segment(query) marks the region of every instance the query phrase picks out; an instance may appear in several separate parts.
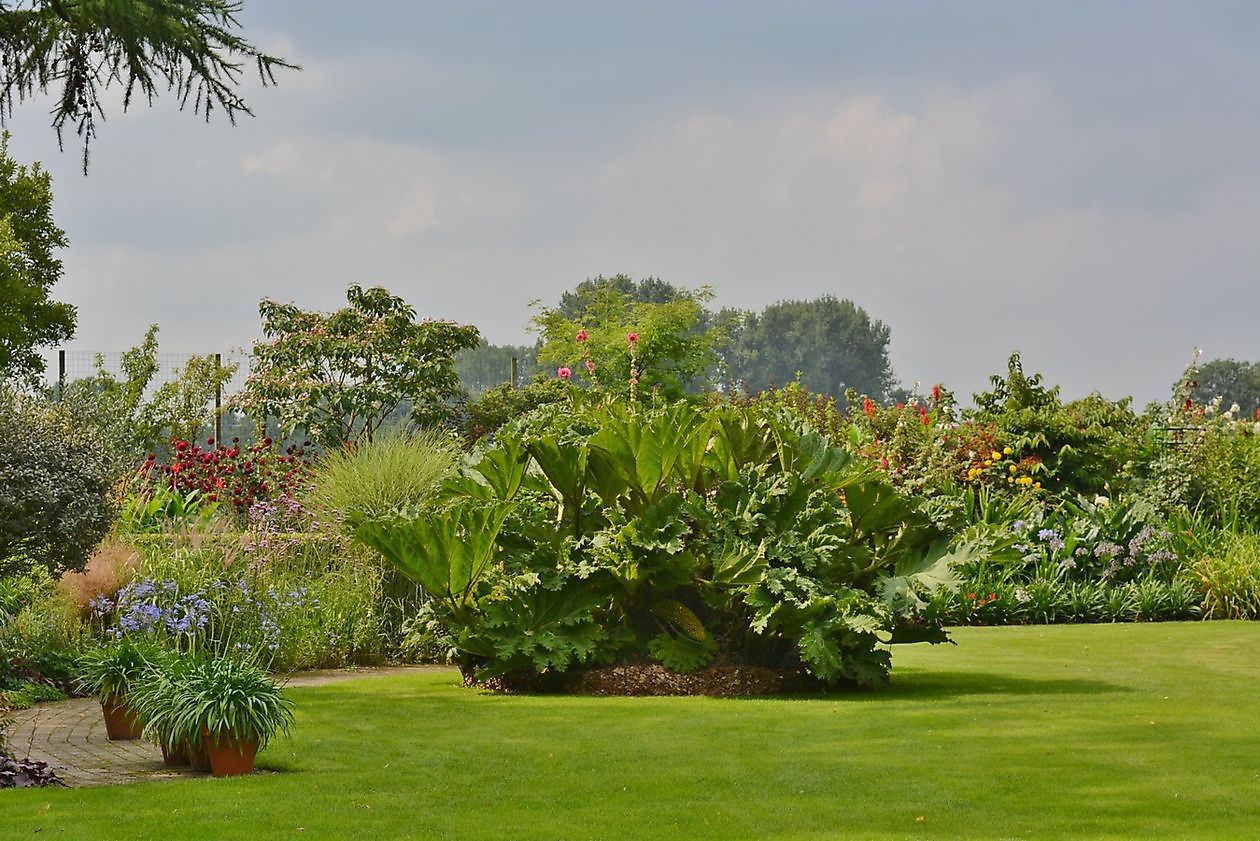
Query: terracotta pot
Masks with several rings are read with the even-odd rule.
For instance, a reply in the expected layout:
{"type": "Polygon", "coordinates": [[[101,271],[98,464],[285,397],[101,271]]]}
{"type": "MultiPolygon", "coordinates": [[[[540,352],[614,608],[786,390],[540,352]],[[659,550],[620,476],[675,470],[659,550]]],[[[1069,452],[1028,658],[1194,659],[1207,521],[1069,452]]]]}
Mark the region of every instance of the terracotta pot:
{"type": "Polygon", "coordinates": [[[186,745],[190,765],[195,771],[209,772],[212,770],[208,754],[202,740],[190,740],[186,745]]]}
{"type": "Polygon", "coordinates": [[[142,726],[123,699],[117,696],[111,695],[101,701],[108,740],[131,740],[141,738],[142,726]]]}
{"type": "Polygon", "coordinates": [[[212,736],[206,733],[205,746],[214,776],[218,777],[246,775],[253,771],[258,744],[256,740],[240,740],[229,734],[223,734],[212,736]]]}
{"type": "Polygon", "coordinates": [[[177,748],[169,748],[164,744],[160,745],[163,757],[164,764],[168,766],[181,766],[190,764],[190,759],[187,745],[186,743],[177,748]]]}

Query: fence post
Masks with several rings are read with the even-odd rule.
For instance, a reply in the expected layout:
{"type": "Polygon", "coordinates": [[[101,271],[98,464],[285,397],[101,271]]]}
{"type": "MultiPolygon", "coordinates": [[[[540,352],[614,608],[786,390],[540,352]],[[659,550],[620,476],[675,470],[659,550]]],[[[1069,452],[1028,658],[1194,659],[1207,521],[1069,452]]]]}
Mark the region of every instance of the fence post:
{"type": "Polygon", "coordinates": [[[66,378],[66,353],[64,349],[58,350],[58,378],[57,401],[61,402],[63,398],[66,378]]]}
{"type": "Polygon", "coordinates": [[[221,377],[222,365],[221,353],[215,353],[214,357],[215,361],[215,403],[214,426],[214,435],[216,448],[222,446],[221,414],[222,408],[222,381],[221,377]]]}
{"type": "Polygon", "coordinates": [[[512,389],[516,389],[518,381],[518,359],[515,355],[511,357],[510,372],[510,383],[512,389]]]}

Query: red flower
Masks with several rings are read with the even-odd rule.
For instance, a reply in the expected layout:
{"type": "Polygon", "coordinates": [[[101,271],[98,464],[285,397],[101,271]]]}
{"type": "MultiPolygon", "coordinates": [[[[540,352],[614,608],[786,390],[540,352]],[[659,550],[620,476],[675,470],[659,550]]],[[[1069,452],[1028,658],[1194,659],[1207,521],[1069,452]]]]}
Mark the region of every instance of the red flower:
{"type": "Polygon", "coordinates": [[[637,332],[629,332],[626,337],[628,342],[632,345],[638,344],[639,336],[637,332]]]}
{"type": "Polygon", "coordinates": [[[572,370],[568,367],[560,367],[557,371],[557,376],[563,380],[569,380],[572,376],[572,370]]]}
{"type": "Polygon", "coordinates": [[[579,343],[587,341],[588,337],[587,331],[583,328],[578,331],[575,338],[579,343]]]}
{"type": "Polygon", "coordinates": [[[973,592],[969,592],[967,596],[968,599],[973,600],[976,598],[976,594],[973,592]]]}
{"type": "Polygon", "coordinates": [[[931,394],[934,402],[939,402],[941,398],[942,391],[940,383],[933,386],[931,394]]]}
{"type": "Polygon", "coordinates": [[[873,417],[875,412],[875,403],[868,397],[863,397],[863,412],[869,417],[873,417]]]}
{"type": "Polygon", "coordinates": [[[904,403],[900,402],[899,401],[896,405],[897,412],[898,411],[900,411],[904,409],[904,403]]]}
{"type": "Polygon", "coordinates": [[[178,440],[174,442],[174,449],[178,452],[182,452],[186,450],[189,446],[187,442],[182,440],[178,440]]]}

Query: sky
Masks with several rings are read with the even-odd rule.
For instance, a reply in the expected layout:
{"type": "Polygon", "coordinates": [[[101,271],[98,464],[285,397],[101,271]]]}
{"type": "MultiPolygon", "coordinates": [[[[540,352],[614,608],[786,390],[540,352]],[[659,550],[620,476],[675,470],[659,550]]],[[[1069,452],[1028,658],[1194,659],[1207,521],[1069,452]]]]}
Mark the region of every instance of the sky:
{"type": "Polygon", "coordinates": [[[250,76],[241,86],[256,116],[207,124],[168,96],[107,114],[84,177],[75,138],[59,153],[46,96],[21,105],[7,122],[15,159],[41,162],[53,175],[54,216],[70,237],[56,297],[79,306],[78,329],[70,350],[119,351],[138,343],[149,323],[159,323],[162,351],[205,353],[247,348],[259,335],[258,301],[265,297],[326,311],[342,306],[347,285],[384,285],[426,316],[476,324],[493,343],[530,343],[531,301],[552,304],[584,278],[623,272],[716,291],[714,305],[756,310],[776,301],[829,295],[850,299],[890,327],[892,367],[903,385],[943,383],[963,397],[986,387],[1013,350],[1071,399],[1096,390],[1113,399],[1164,400],[1197,346],[1212,358],[1260,359],[1260,5],[1253,2],[739,2],[381,2],[350,4],[246,0],[240,21],[249,41],[302,65],[265,90],[250,76]]]}

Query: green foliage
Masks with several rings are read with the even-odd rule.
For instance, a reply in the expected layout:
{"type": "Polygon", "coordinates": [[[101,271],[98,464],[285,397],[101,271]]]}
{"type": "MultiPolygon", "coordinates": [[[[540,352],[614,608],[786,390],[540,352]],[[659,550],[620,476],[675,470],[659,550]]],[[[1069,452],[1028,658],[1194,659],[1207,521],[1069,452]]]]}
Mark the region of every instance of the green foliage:
{"type": "Polygon", "coordinates": [[[118,641],[84,652],[78,662],[78,680],[83,689],[103,700],[111,698],[125,698],[133,686],[139,683],[161,658],[161,650],[154,645],[124,637],[118,641]]]}
{"type": "Polygon", "coordinates": [[[489,391],[512,387],[512,360],[516,358],[516,384],[528,383],[543,372],[535,357],[535,350],[532,346],[494,345],[488,343],[483,339],[477,347],[461,350],[455,356],[454,366],[462,388],[471,398],[480,398],[489,391]]]}
{"type": "Polygon", "coordinates": [[[119,475],[131,471],[147,452],[168,452],[171,439],[195,441],[213,424],[212,404],[217,390],[229,381],[239,367],[235,364],[218,366],[213,355],[191,357],[182,369],[176,369],[174,378],[152,390],[151,383],[158,370],[158,325],[152,324],[139,344],[121,354],[122,379],[106,369],[102,358],[97,355],[95,376],[68,383],[59,396],[61,405],[79,424],[99,430],[103,447],[119,475]]]}
{"type": "Polygon", "coordinates": [[[159,686],[147,700],[149,709],[158,713],[163,724],[156,728],[169,744],[175,745],[206,732],[210,740],[256,741],[261,749],[277,734],[288,734],[293,721],[293,704],[283,694],[279,686],[262,670],[253,664],[226,657],[197,660],[187,665],[174,667],[165,674],[170,687],[159,686]]]}
{"type": "Polygon", "coordinates": [[[573,295],[554,308],[542,307],[532,321],[543,343],[537,354],[537,362],[570,370],[575,381],[612,394],[625,395],[633,391],[657,393],[667,399],[680,398],[686,389],[700,386],[716,362],[716,349],[722,341],[721,331],[701,329],[706,318],[703,303],[713,298],[708,287],[695,292],[672,288],[668,299],[659,301],[639,300],[615,281],[626,278],[620,274],[612,279],[597,278],[581,285],[573,295]]]}
{"type": "Polygon", "coordinates": [[[255,63],[262,85],[274,84],[276,68],[296,69],[295,65],[259,50],[237,33],[240,3],[232,0],[103,0],[70,3],[36,0],[10,8],[0,5],[0,114],[10,114],[14,105],[59,86],[52,113],[59,144],[66,126],[71,124],[84,143],[83,164],[86,175],[90,140],[96,136],[96,119],[106,116],[102,93],[114,83],[121,85],[124,112],[137,92],[151,103],[163,86],[174,92],[182,110],[191,100],[194,111],[209,117],[218,108],[233,124],[238,114],[253,115],[237,90],[242,58],[255,63]]]}
{"type": "MultiPolygon", "coordinates": [[[[30,166],[17,164],[8,153],[9,133],[0,134],[0,379],[11,378],[33,385],[44,368],[44,363],[36,348],[67,340],[74,331],[76,311],[72,305],[50,300],[50,291],[62,276],[62,263],[54,253],[68,244],[66,235],[52,220],[51,176],[37,164],[30,166]]],[[[0,12],[0,44],[4,44],[3,31],[5,22],[14,12],[0,12]]],[[[11,58],[8,49],[1,49],[0,63],[7,63],[11,58]]],[[[1,104],[8,91],[0,91],[1,104]]]]}
{"type": "Polygon", "coordinates": [[[1219,535],[1217,545],[1196,559],[1191,568],[1191,573],[1203,591],[1203,610],[1205,615],[1212,618],[1260,619],[1260,536],[1225,532],[1219,535]]]}
{"type": "Polygon", "coordinates": [[[886,399],[895,382],[889,356],[890,329],[881,321],[873,319],[854,302],[827,295],[811,301],[781,301],[768,306],[759,313],[721,312],[717,320],[734,324],[728,351],[724,354],[729,378],[754,391],[799,380],[815,392],[838,397],[852,388],[879,401],[886,399]]]}
{"type": "Polygon", "coordinates": [[[1190,398],[1199,405],[1206,406],[1216,403],[1225,410],[1237,403],[1243,417],[1253,418],[1260,407],[1260,362],[1249,363],[1232,359],[1218,359],[1197,365],[1196,375],[1191,385],[1190,398]]]}
{"type": "Polygon", "coordinates": [[[1043,387],[1041,375],[1025,376],[1018,351],[1009,357],[1007,378],[991,375],[991,391],[974,395],[977,409],[968,415],[978,423],[993,425],[1001,442],[1013,449],[1012,459],[1031,468],[1031,476],[1050,491],[1068,496],[1108,494],[1122,489],[1112,484],[1123,475],[1139,449],[1143,427],[1129,407],[1130,400],[1109,401],[1097,394],[1065,404],[1060,401],[1057,387],[1043,387]]]}
{"type": "Polygon", "coordinates": [[[341,519],[351,531],[363,522],[386,519],[400,510],[421,507],[434,495],[438,484],[454,467],[459,456],[458,449],[449,437],[435,432],[420,432],[415,434],[387,433],[353,447],[343,447],[326,453],[317,466],[309,499],[320,508],[341,519]]]}
{"type": "Polygon", "coordinates": [[[483,676],[649,658],[683,670],[698,669],[716,657],[792,670],[805,668],[825,684],[885,682],[890,661],[886,645],[903,631],[908,639],[944,639],[924,612],[930,594],[951,584],[950,564],[971,562],[982,546],[954,544],[909,501],[868,475],[860,462],[807,427],[773,413],[723,404],[706,410],[680,402],[650,411],[599,402],[562,415],[544,410],[504,429],[463,475],[446,480],[442,494],[448,507],[428,516],[399,516],[362,524],[356,534],[424,587],[464,670],[483,676]]]}
{"type": "Polygon", "coordinates": [[[298,428],[328,450],[370,439],[393,412],[409,401],[412,421],[420,425],[432,424],[443,416],[442,401],[459,393],[453,358],[458,350],[476,347],[480,337],[475,327],[440,321],[415,321],[415,310],[380,286],[365,290],[354,284],[347,291],[348,306],[331,314],[304,311],[295,306],[264,299],[259,306],[266,340],[254,345],[254,364],[244,391],[234,400],[251,418],[277,417],[286,433],[298,428]]]}
{"type": "Polygon", "coordinates": [[[172,530],[189,529],[201,530],[209,526],[218,512],[220,501],[210,501],[197,489],[186,492],[169,489],[159,485],[140,493],[132,492],[125,497],[122,503],[116,528],[121,533],[130,535],[143,534],[157,534],[172,530]]]}
{"type": "Polygon", "coordinates": [[[50,571],[82,568],[90,553],[111,526],[115,512],[111,496],[113,481],[112,466],[100,443],[96,430],[76,424],[60,407],[35,397],[18,394],[0,385],[0,571],[8,558],[20,555],[43,564],[50,571]]]}
{"type": "Polygon", "coordinates": [[[466,416],[462,425],[462,431],[466,442],[471,445],[483,437],[493,433],[509,422],[526,414],[540,406],[568,401],[569,389],[562,380],[551,376],[532,381],[519,388],[504,385],[486,390],[479,399],[470,401],[465,407],[466,416]]]}

